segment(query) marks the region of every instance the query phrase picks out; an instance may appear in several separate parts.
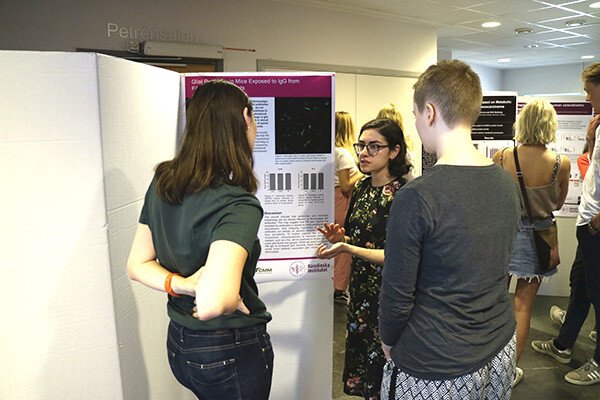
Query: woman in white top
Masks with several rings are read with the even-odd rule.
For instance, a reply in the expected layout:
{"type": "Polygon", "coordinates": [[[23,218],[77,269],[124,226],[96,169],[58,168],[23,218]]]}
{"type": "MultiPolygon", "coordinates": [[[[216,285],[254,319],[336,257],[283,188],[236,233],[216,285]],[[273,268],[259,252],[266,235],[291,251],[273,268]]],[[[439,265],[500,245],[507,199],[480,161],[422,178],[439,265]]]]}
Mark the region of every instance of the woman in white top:
{"type": "MultiPolygon", "coordinates": [[[[363,177],[356,165],[356,161],[353,155],[352,146],[355,140],[355,132],[353,120],[349,113],[342,111],[336,112],[335,126],[336,130],[335,143],[335,165],[336,173],[334,178],[335,190],[335,209],[334,222],[343,227],[351,196],[355,183],[363,177]]],[[[342,253],[334,257],[334,300],[340,303],[347,304],[348,300],[347,290],[349,282],[351,258],[351,254],[342,253]]]]}

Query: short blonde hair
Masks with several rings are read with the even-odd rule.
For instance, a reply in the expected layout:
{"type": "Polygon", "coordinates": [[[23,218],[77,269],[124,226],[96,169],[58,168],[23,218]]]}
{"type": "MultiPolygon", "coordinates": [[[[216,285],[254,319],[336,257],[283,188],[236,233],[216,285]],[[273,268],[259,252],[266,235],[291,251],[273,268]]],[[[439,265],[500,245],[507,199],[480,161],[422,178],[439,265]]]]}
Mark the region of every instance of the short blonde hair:
{"type": "Polygon", "coordinates": [[[390,119],[397,123],[404,132],[403,119],[401,112],[398,107],[394,104],[388,103],[380,110],[376,118],[379,119],[390,119]]]}
{"type": "Polygon", "coordinates": [[[583,70],[582,75],[582,81],[585,82],[589,82],[595,85],[596,85],[600,84],[600,63],[594,63],[583,70]]]}
{"type": "Polygon", "coordinates": [[[554,142],[556,138],[555,134],[558,126],[556,112],[552,105],[545,99],[538,99],[526,104],[519,114],[515,127],[516,133],[515,138],[519,143],[526,144],[548,144],[554,142]]]}
{"type": "Polygon", "coordinates": [[[442,60],[436,64],[429,66],[425,72],[421,74],[414,86],[413,100],[419,112],[424,110],[426,103],[435,103],[443,120],[450,129],[460,125],[466,125],[470,127],[475,123],[479,116],[482,102],[482,91],[479,76],[471,69],[469,65],[459,60],[442,60]]]}
{"type": "Polygon", "coordinates": [[[352,117],[348,112],[343,111],[339,111],[335,113],[335,146],[349,149],[353,155],[352,145],[355,141],[355,128],[352,117]]]}

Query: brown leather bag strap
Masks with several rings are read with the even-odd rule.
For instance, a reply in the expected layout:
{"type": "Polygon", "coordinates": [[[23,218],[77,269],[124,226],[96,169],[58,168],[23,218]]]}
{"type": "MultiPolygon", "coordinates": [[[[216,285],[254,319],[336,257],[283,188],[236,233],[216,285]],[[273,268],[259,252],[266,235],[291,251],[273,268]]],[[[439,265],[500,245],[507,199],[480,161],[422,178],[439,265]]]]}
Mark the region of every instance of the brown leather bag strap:
{"type": "Polygon", "coordinates": [[[527,194],[526,189],[523,178],[523,174],[520,167],[518,156],[517,147],[515,146],[513,152],[516,170],[516,174],[520,185],[526,209],[531,224],[533,227],[533,219],[531,210],[527,194]]]}

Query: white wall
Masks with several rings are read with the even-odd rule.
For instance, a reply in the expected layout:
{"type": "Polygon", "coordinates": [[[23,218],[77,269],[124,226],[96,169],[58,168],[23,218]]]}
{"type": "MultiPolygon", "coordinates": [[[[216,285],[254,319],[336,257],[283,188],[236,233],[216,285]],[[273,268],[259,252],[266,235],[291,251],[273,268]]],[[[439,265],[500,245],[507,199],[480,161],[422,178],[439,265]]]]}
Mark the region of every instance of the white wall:
{"type": "Polygon", "coordinates": [[[484,92],[491,91],[499,91],[506,90],[503,87],[503,71],[499,69],[480,65],[479,64],[471,63],[470,65],[475,72],[479,75],[481,82],[482,88],[484,92]]]}
{"type": "Polygon", "coordinates": [[[539,67],[510,69],[502,70],[503,90],[513,91],[517,91],[519,95],[562,94],[583,94],[583,88],[580,76],[582,71],[588,65],[583,63],[569,64],[539,67]]]}

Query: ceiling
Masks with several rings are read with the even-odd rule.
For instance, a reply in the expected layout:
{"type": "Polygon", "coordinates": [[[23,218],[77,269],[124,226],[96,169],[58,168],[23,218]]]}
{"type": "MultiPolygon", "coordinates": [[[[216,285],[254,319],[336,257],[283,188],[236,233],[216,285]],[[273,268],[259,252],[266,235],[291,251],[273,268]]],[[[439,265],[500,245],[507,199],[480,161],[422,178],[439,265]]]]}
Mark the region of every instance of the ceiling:
{"type": "Polygon", "coordinates": [[[590,4],[598,2],[598,0],[414,0],[278,0],[285,2],[391,19],[434,27],[438,35],[438,50],[450,52],[453,58],[497,68],[517,68],[549,65],[600,61],[600,8],[589,8],[590,4]],[[577,27],[566,27],[566,21],[583,20],[585,25],[577,27]],[[500,26],[493,28],[483,28],[481,24],[489,21],[501,22],[500,26]],[[516,28],[528,28],[532,33],[515,34],[516,28]],[[500,58],[509,58],[511,62],[499,63],[500,58]],[[580,57],[594,55],[594,59],[582,59],[580,57]]]}

